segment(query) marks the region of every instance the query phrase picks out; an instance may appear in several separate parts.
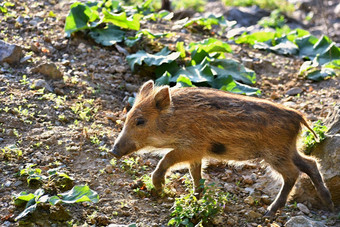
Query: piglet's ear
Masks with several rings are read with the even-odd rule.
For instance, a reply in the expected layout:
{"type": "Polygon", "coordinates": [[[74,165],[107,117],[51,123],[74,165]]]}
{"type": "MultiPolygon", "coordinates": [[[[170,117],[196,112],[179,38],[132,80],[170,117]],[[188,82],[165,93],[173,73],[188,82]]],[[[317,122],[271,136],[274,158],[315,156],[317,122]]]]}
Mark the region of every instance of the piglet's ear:
{"type": "Polygon", "coordinates": [[[154,82],[152,80],[148,80],[150,81],[145,82],[142,86],[139,93],[142,95],[147,95],[153,91],[154,87],[154,82]]]}
{"type": "Polygon", "coordinates": [[[155,100],[156,108],[160,110],[161,111],[166,109],[169,108],[171,101],[170,91],[169,86],[165,86],[161,88],[160,88],[155,95],[155,100]]]}

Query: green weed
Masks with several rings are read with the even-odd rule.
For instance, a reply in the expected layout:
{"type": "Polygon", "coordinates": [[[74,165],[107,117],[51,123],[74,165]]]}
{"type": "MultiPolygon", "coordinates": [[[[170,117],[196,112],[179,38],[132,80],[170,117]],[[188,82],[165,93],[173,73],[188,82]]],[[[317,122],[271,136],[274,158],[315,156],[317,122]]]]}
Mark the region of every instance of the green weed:
{"type": "Polygon", "coordinates": [[[321,120],[317,120],[319,121],[315,122],[313,129],[316,134],[317,134],[319,138],[319,142],[317,142],[315,137],[314,136],[310,131],[306,131],[306,133],[304,137],[303,142],[305,146],[305,154],[310,154],[312,150],[316,144],[321,142],[326,138],[325,134],[328,130],[328,128],[323,124],[321,120]]]}
{"type": "MultiPolygon", "coordinates": [[[[196,226],[206,226],[211,225],[212,218],[223,211],[226,204],[228,203],[229,193],[225,193],[218,190],[213,183],[204,187],[202,196],[199,200],[194,193],[190,192],[189,194],[179,198],[177,198],[173,206],[171,215],[172,217],[168,223],[168,225],[173,226],[187,226],[191,227],[196,226]]],[[[205,183],[202,181],[202,185],[205,183]]]]}

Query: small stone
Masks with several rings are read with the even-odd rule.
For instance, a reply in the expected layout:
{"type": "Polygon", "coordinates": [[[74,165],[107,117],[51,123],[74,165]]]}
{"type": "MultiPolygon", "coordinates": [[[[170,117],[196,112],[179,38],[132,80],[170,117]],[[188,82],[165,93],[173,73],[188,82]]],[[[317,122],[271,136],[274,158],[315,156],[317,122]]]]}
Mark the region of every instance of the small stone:
{"type": "Polygon", "coordinates": [[[20,181],[16,181],[14,184],[15,187],[19,186],[23,184],[23,182],[19,180],[20,181]]]}
{"type": "Polygon", "coordinates": [[[309,219],[304,216],[295,216],[288,220],[285,225],[287,227],[325,227],[325,224],[323,222],[319,221],[314,221],[309,219]]]}
{"type": "Polygon", "coordinates": [[[260,199],[262,203],[267,204],[265,205],[269,205],[271,202],[271,201],[268,195],[262,195],[260,199]]]}
{"type": "Polygon", "coordinates": [[[244,201],[246,203],[250,205],[253,205],[255,202],[254,198],[252,196],[248,196],[244,201]]]}
{"type": "Polygon", "coordinates": [[[20,46],[8,43],[5,42],[0,40],[0,61],[1,63],[5,62],[9,64],[15,64],[19,62],[23,54],[22,49],[20,46]]]}
{"type": "Polygon", "coordinates": [[[1,144],[4,140],[4,139],[0,137],[0,142],[1,144]]]}
{"type": "Polygon", "coordinates": [[[243,182],[246,184],[252,185],[254,182],[252,178],[253,177],[246,175],[248,176],[243,176],[243,182]]]}
{"type": "Polygon", "coordinates": [[[112,173],[113,171],[113,166],[112,165],[108,165],[105,167],[105,171],[108,173],[112,173]]]}
{"type": "Polygon", "coordinates": [[[302,89],[298,87],[295,87],[290,89],[285,93],[290,96],[294,96],[299,94],[303,92],[303,90],[302,89]]]}
{"type": "Polygon", "coordinates": [[[250,210],[246,215],[251,219],[255,219],[263,217],[261,216],[263,215],[259,213],[252,210],[250,210]]]}
{"type": "Polygon", "coordinates": [[[138,90],[138,86],[128,83],[126,83],[125,86],[126,90],[131,93],[136,92],[138,90]]]}
{"type": "Polygon", "coordinates": [[[77,50],[80,52],[84,52],[83,53],[87,51],[86,46],[84,43],[80,43],[78,46],[77,50]]]}
{"type": "Polygon", "coordinates": [[[272,100],[276,100],[280,98],[280,95],[276,92],[275,91],[273,92],[272,93],[270,97],[272,100]]]}
{"type": "Polygon", "coordinates": [[[309,211],[308,207],[301,203],[298,203],[297,206],[299,210],[306,214],[309,214],[310,213],[310,209],[309,211]]]}
{"type": "Polygon", "coordinates": [[[127,71],[125,67],[123,66],[118,66],[115,68],[116,72],[121,73],[125,73],[127,71]]]}
{"type": "Polygon", "coordinates": [[[44,89],[50,92],[54,91],[53,90],[50,86],[46,81],[42,79],[37,79],[39,80],[34,80],[32,84],[31,83],[31,88],[35,90],[41,89],[44,88],[46,88],[44,89]]]}
{"type": "Polygon", "coordinates": [[[11,181],[6,181],[4,185],[6,187],[10,187],[12,183],[11,181]]]}
{"type": "Polygon", "coordinates": [[[61,79],[63,78],[63,74],[54,63],[48,63],[44,62],[46,63],[42,63],[36,67],[32,69],[32,72],[35,73],[40,73],[49,77],[53,79],[61,79]]]}
{"type": "Polygon", "coordinates": [[[32,55],[28,55],[24,57],[20,60],[20,63],[22,63],[26,62],[32,58],[32,55]]]}

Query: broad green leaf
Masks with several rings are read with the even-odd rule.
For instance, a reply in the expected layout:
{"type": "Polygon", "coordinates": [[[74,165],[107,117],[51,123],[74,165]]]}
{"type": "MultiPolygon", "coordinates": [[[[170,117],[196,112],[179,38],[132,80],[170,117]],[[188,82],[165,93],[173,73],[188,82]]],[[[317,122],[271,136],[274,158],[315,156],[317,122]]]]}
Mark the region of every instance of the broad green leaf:
{"type": "Polygon", "coordinates": [[[207,17],[204,17],[194,18],[184,23],[184,27],[188,27],[194,24],[195,25],[203,26],[204,29],[209,29],[209,31],[212,27],[212,25],[220,25],[225,27],[227,26],[231,27],[235,25],[236,24],[233,20],[232,22],[228,21],[225,20],[224,16],[216,17],[216,16],[211,14],[207,17]]]}
{"type": "Polygon", "coordinates": [[[266,41],[274,39],[277,35],[275,32],[271,32],[259,31],[261,32],[257,32],[250,34],[243,34],[237,39],[234,41],[238,44],[245,43],[249,43],[247,44],[253,45],[257,42],[266,42],[266,41]]]}
{"type": "Polygon", "coordinates": [[[171,75],[168,71],[165,71],[163,75],[157,79],[155,80],[155,84],[158,85],[169,85],[170,81],[171,75]]]}
{"type": "Polygon", "coordinates": [[[314,44],[317,43],[318,39],[314,36],[309,35],[299,38],[296,39],[295,42],[298,45],[299,49],[299,56],[302,58],[307,58],[312,60],[316,55],[316,53],[314,53],[314,44]]]}
{"type": "Polygon", "coordinates": [[[185,68],[180,69],[171,79],[170,82],[177,82],[177,79],[182,75],[183,75],[189,78],[192,83],[209,83],[213,82],[214,78],[214,76],[208,63],[209,63],[207,59],[205,59],[199,64],[194,66],[190,66],[185,68]]]}
{"type": "Polygon", "coordinates": [[[186,56],[186,54],[184,46],[184,42],[177,42],[176,44],[176,48],[177,52],[181,53],[180,54],[180,57],[183,58],[187,57],[186,56]]]}
{"type": "Polygon", "coordinates": [[[21,192],[17,195],[14,195],[14,201],[15,205],[19,205],[22,204],[23,200],[25,202],[27,202],[35,197],[35,195],[31,193],[27,194],[27,192],[23,192],[25,191],[21,192]]]}
{"type": "Polygon", "coordinates": [[[148,39],[152,39],[165,37],[169,37],[173,34],[169,33],[153,33],[147,29],[144,29],[140,31],[136,34],[142,33],[141,34],[145,35],[148,39]]]}
{"type": "Polygon", "coordinates": [[[190,79],[186,76],[184,75],[180,75],[177,80],[176,83],[177,81],[176,87],[195,87],[192,83],[190,79]]]}
{"type": "Polygon", "coordinates": [[[124,42],[126,46],[131,47],[135,45],[138,41],[140,41],[143,35],[142,33],[138,33],[133,37],[126,37],[124,41],[124,42]]]}
{"type": "Polygon", "coordinates": [[[231,59],[217,59],[215,60],[210,62],[211,67],[217,77],[217,78],[222,77],[226,77],[230,76],[235,80],[240,81],[247,84],[254,84],[256,81],[256,76],[255,72],[244,67],[243,65],[236,61],[231,59]]]}
{"type": "Polygon", "coordinates": [[[336,74],[334,70],[330,68],[323,68],[320,70],[316,70],[311,72],[307,74],[307,78],[315,81],[319,81],[327,79],[328,77],[335,76],[336,74]]]}
{"type": "Polygon", "coordinates": [[[208,38],[210,39],[206,39],[200,42],[190,43],[189,46],[189,52],[193,52],[196,49],[201,49],[208,53],[219,52],[226,52],[231,53],[232,51],[232,50],[229,44],[220,40],[213,38],[208,38]]]}
{"type": "Polygon", "coordinates": [[[92,10],[90,7],[85,4],[79,2],[75,2],[75,3],[71,5],[71,9],[65,21],[65,26],[64,30],[68,38],[74,32],[81,30],[89,29],[97,26],[99,24],[93,22],[99,19],[99,15],[97,11],[92,10]]]}
{"type": "Polygon", "coordinates": [[[222,85],[220,88],[220,90],[228,91],[234,93],[238,94],[253,95],[260,95],[260,90],[256,88],[251,87],[247,85],[242,84],[235,81],[233,79],[231,76],[227,76],[229,77],[220,78],[218,82],[218,86],[222,85]]]}
{"type": "Polygon", "coordinates": [[[171,75],[175,75],[180,68],[177,63],[176,61],[173,61],[169,63],[165,63],[157,67],[155,71],[155,74],[157,78],[163,76],[165,72],[169,72],[171,75]]]}
{"type": "Polygon", "coordinates": [[[96,43],[101,44],[104,46],[111,46],[117,43],[118,42],[122,42],[124,38],[125,34],[125,32],[120,29],[119,28],[119,27],[111,25],[109,25],[105,28],[101,29],[98,28],[92,29],[90,33],[89,34],[95,41],[96,43]]]}
{"type": "Polygon", "coordinates": [[[275,45],[273,47],[271,39],[265,42],[259,42],[255,43],[253,47],[256,49],[271,51],[278,54],[285,55],[294,55],[298,53],[298,46],[292,42],[288,40],[286,36],[281,37],[283,38],[275,38],[274,41],[275,45]]]}
{"type": "Polygon", "coordinates": [[[60,202],[65,203],[76,203],[81,202],[90,201],[95,203],[99,201],[99,197],[97,193],[89,188],[89,187],[85,185],[86,186],[74,186],[70,191],[60,194],[57,195],[59,196],[54,196],[49,199],[49,202],[53,205],[54,205],[60,202]]]}
{"type": "Polygon", "coordinates": [[[15,222],[16,221],[24,217],[30,213],[32,213],[36,210],[37,204],[38,203],[35,203],[31,205],[30,206],[25,208],[24,211],[23,211],[15,218],[15,222]]]}
{"type": "Polygon", "coordinates": [[[331,68],[335,69],[340,70],[340,59],[336,60],[334,60],[323,65],[323,67],[327,68],[331,68]]]}
{"type": "Polygon", "coordinates": [[[129,64],[132,71],[136,70],[135,69],[135,65],[142,65],[143,61],[146,65],[150,66],[155,65],[155,66],[159,66],[166,63],[169,63],[175,60],[179,57],[180,53],[179,52],[175,52],[171,53],[171,51],[166,47],[159,52],[155,54],[151,54],[147,53],[144,51],[138,51],[137,53],[127,56],[127,60],[129,64]]]}
{"type": "Polygon", "coordinates": [[[104,8],[103,7],[102,12],[104,16],[102,20],[103,23],[108,22],[113,24],[122,28],[136,30],[138,31],[140,28],[140,20],[142,17],[142,15],[140,14],[135,14],[132,16],[128,18],[127,19],[126,12],[124,12],[117,14],[111,13],[104,8]]]}

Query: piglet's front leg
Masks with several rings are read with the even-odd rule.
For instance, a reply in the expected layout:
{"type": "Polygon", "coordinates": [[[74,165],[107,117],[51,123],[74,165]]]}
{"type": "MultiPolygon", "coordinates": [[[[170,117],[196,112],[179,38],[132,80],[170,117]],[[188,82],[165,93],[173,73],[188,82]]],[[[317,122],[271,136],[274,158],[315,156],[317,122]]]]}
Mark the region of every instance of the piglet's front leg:
{"type": "Polygon", "coordinates": [[[157,191],[161,191],[162,189],[162,185],[164,185],[165,181],[165,175],[169,168],[177,163],[186,162],[190,160],[190,158],[182,153],[182,152],[177,150],[173,150],[168,153],[161,159],[152,175],[152,181],[154,186],[157,191]]]}

